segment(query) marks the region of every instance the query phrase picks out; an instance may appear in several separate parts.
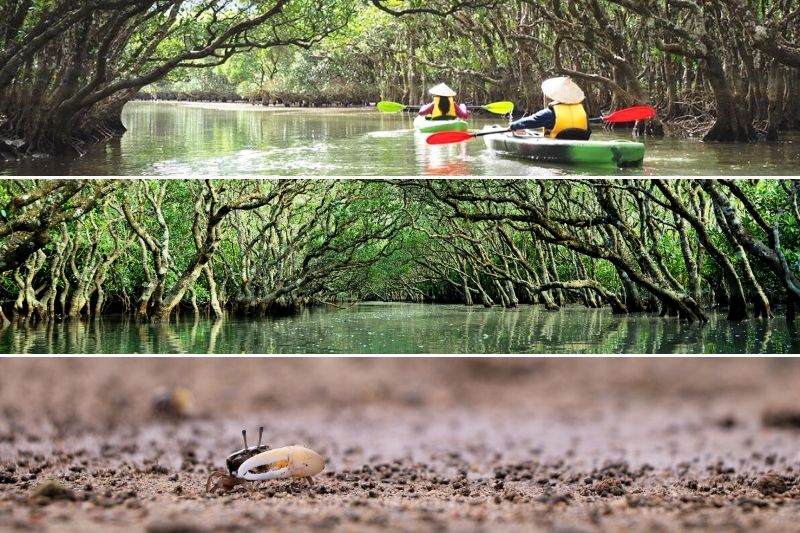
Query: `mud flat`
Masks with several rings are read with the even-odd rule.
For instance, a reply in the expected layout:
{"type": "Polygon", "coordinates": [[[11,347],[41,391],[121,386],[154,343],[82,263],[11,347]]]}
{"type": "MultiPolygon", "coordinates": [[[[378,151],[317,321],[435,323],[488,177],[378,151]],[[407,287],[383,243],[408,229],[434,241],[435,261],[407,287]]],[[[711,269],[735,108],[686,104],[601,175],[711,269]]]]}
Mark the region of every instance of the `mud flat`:
{"type": "Polygon", "coordinates": [[[428,530],[553,531],[796,530],[800,512],[800,363],[784,359],[624,359],[560,360],[506,359],[226,359],[19,359],[0,362],[0,530],[65,531],[110,531],[132,529],[156,532],[291,529],[297,531],[428,530]],[[227,454],[241,447],[240,429],[256,432],[261,423],[271,447],[302,443],[327,456],[328,467],[311,488],[302,480],[265,481],[221,495],[204,493],[209,472],[223,468],[227,454]],[[180,404],[176,412],[152,406],[162,387],[191,390],[195,401],[180,404]]]}

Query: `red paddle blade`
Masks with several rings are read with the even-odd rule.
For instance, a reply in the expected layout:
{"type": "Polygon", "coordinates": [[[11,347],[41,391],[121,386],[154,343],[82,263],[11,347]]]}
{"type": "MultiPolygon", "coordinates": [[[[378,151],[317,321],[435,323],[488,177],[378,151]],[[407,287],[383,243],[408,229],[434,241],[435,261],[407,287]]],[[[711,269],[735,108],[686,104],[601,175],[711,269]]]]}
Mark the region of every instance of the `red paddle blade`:
{"type": "Polygon", "coordinates": [[[602,121],[613,123],[633,122],[639,120],[654,118],[655,116],[655,110],[653,107],[646,105],[639,105],[616,111],[606,116],[602,117],[602,121]]]}
{"type": "Polygon", "coordinates": [[[434,133],[427,137],[426,143],[431,145],[446,144],[461,142],[475,137],[476,136],[472,133],[461,131],[447,131],[443,132],[434,133]]]}

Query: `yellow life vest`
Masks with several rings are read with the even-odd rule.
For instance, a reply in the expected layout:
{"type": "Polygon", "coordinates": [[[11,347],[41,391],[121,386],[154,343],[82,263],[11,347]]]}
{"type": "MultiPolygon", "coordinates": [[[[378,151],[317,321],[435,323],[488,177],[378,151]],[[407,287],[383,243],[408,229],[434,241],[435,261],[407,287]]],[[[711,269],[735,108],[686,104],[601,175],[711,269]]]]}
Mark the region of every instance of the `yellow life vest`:
{"type": "Polygon", "coordinates": [[[430,116],[431,119],[448,119],[457,117],[455,102],[453,97],[445,97],[434,95],[433,100],[433,109],[430,116]]]}
{"type": "Polygon", "coordinates": [[[572,104],[568,104],[556,103],[551,106],[555,114],[555,123],[553,129],[547,134],[551,138],[557,138],[558,134],[564,130],[573,129],[588,131],[589,128],[588,117],[582,103],[572,104]]]}

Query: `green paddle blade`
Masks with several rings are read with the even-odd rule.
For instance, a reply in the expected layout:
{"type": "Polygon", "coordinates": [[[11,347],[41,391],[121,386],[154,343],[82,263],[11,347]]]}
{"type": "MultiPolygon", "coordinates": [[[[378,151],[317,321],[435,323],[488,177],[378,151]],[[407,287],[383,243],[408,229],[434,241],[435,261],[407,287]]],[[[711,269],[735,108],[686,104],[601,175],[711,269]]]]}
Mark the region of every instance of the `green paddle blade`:
{"type": "Polygon", "coordinates": [[[406,106],[402,104],[396,102],[388,101],[382,101],[377,103],[376,108],[377,106],[378,111],[390,113],[402,111],[406,106]]]}
{"type": "Polygon", "coordinates": [[[492,113],[503,115],[508,114],[512,112],[514,108],[513,102],[507,101],[499,101],[501,102],[496,102],[485,105],[483,108],[492,113]]]}

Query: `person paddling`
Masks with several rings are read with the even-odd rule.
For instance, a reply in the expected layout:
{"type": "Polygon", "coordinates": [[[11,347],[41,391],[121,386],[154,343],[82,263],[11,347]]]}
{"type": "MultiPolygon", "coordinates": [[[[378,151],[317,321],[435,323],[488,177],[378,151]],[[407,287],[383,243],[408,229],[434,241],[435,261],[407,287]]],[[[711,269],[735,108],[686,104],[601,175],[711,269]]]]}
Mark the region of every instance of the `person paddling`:
{"type": "Polygon", "coordinates": [[[433,97],[433,101],[420,109],[418,114],[421,116],[431,115],[428,118],[432,120],[451,120],[457,118],[465,119],[469,117],[469,112],[467,108],[464,104],[458,104],[453,97],[457,94],[443,82],[428,90],[433,97]]]}
{"type": "Polygon", "coordinates": [[[591,134],[587,112],[582,103],[586,97],[581,88],[568,77],[559,77],[546,80],[542,84],[542,93],[552,101],[547,107],[530,116],[522,118],[511,123],[509,127],[511,130],[532,129],[544,127],[546,136],[555,139],[582,140],[588,140],[591,134]]]}

